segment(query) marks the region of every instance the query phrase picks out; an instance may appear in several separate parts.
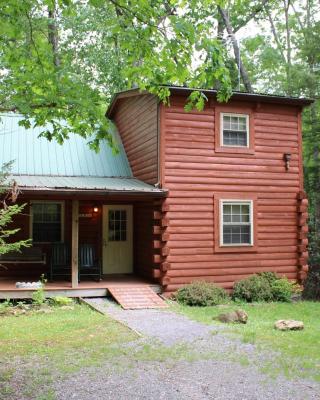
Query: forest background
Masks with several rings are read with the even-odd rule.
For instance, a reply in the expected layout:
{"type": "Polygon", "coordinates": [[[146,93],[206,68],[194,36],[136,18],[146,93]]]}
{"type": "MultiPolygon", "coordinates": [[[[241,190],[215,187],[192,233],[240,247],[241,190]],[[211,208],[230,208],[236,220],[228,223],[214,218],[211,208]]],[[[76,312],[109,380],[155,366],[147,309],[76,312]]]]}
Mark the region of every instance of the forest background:
{"type": "MultiPolygon", "coordinates": [[[[157,94],[162,101],[167,101],[169,89],[161,85],[186,85],[197,88],[217,88],[219,101],[226,101],[234,90],[314,98],[315,102],[303,112],[303,139],[305,188],[309,197],[309,248],[311,269],[320,265],[320,147],[320,4],[318,0],[163,0],[0,0],[0,112],[19,112],[25,116],[23,123],[27,128],[32,124],[44,127],[42,135],[61,143],[74,132],[90,139],[90,145],[97,150],[101,139],[106,139],[114,146],[104,114],[113,92],[135,87],[157,94]]],[[[189,100],[189,107],[203,108],[206,100],[201,91],[194,91],[189,100]]]]}

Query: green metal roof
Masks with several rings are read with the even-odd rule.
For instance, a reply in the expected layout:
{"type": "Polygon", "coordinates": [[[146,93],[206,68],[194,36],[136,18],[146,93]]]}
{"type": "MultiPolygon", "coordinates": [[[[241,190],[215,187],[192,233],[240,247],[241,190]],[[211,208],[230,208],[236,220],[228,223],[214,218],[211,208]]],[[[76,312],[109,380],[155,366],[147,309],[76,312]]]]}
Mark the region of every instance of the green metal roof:
{"type": "Polygon", "coordinates": [[[164,191],[134,178],[127,178],[95,177],[89,176],[85,177],[65,176],[47,176],[13,175],[12,177],[17,183],[20,189],[24,190],[41,191],[49,192],[54,190],[64,192],[72,192],[76,191],[87,192],[91,191],[106,192],[124,192],[128,193],[133,192],[161,194],[165,192],[164,191]]]}
{"type": "Polygon", "coordinates": [[[12,170],[12,174],[37,175],[75,176],[126,177],[132,177],[132,173],[122,144],[118,134],[114,130],[114,136],[118,144],[119,150],[119,154],[114,155],[111,149],[106,142],[102,142],[99,154],[90,149],[87,143],[90,139],[85,139],[76,134],[73,135],[61,145],[54,140],[50,142],[45,138],[39,136],[40,132],[44,129],[39,127],[27,129],[19,125],[19,121],[22,120],[22,116],[11,113],[11,114],[0,114],[0,164],[14,160],[12,170]]]}
{"type": "Polygon", "coordinates": [[[118,145],[119,153],[115,155],[109,145],[105,142],[101,142],[99,154],[90,149],[87,143],[90,139],[85,139],[75,133],[61,145],[54,141],[49,141],[39,135],[43,128],[34,128],[26,129],[18,124],[23,116],[11,113],[9,114],[0,114],[0,166],[4,163],[13,161],[11,172],[13,178],[21,189],[37,191],[79,191],[120,192],[163,193],[162,190],[134,178],[123,146],[120,137],[115,128],[113,133],[115,141],[118,145]]]}

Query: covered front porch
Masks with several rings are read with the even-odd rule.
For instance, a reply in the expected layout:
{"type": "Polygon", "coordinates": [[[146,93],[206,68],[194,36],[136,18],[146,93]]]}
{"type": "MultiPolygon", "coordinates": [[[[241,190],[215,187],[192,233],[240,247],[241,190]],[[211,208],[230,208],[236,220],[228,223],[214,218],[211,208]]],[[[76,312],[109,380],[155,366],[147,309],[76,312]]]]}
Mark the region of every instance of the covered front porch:
{"type": "Polygon", "coordinates": [[[1,261],[5,269],[0,269],[0,299],[12,298],[31,298],[34,288],[16,288],[16,282],[29,282],[38,281],[44,274],[46,296],[92,297],[107,296],[109,288],[115,286],[150,287],[157,292],[161,292],[161,272],[155,259],[159,258],[159,241],[156,241],[155,228],[159,223],[158,216],[163,196],[161,192],[151,193],[94,193],[90,192],[66,193],[56,191],[52,193],[40,193],[24,191],[18,200],[26,204],[24,213],[18,217],[14,225],[20,228],[16,239],[29,237],[33,239],[33,248],[37,248],[42,254],[43,263],[16,261],[12,260],[8,263],[1,261]],[[88,276],[81,276],[81,262],[79,250],[83,245],[93,249],[95,259],[101,266],[101,280],[88,276]],[[56,245],[63,245],[68,249],[70,256],[66,275],[62,277],[52,275],[53,250],[56,245]],[[55,236],[59,241],[48,241],[55,236]]]}

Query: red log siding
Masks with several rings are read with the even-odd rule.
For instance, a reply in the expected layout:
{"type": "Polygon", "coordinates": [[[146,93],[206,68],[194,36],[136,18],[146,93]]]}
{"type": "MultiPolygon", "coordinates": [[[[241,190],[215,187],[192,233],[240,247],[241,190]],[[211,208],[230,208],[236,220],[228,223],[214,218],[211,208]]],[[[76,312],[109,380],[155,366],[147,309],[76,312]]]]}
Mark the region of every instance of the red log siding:
{"type": "Polygon", "coordinates": [[[134,229],[133,241],[134,249],[134,272],[138,275],[149,279],[153,279],[153,253],[154,255],[153,246],[153,203],[138,203],[134,205],[134,219],[133,223],[134,229]]]}
{"type": "Polygon", "coordinates": [[[204,279],[215,282],[226,288],[232,288],[234,282],[256,272],[265,271],[274,271],[293,279],[298,277],[298,256],[297,195],[302,185],[302,169],[300,158],[299,130],[300,112],[297,108],[279,105],[240,103],[234,105],[240,109],[249,107],[253,112],[255,141],[254,154],[240,154],[215,152],[215,111],[214,102],[203,111],[186,113],[183,108],[185,99],[177,96],[172,98],[170,107],[161,106],[161,165],[162,187],[169,189],[169,195],[166,201],[167,209],[166,218],[169,222],[165,232],[169,234],[167,245],[170,249],[170,254],[165,258],[171,267],[166,274],[166,292],[172,292],[182,285],[197,279],[204,279]],[[219,217],[214,215],[214,197],[222,193],[232,193],[240,198],[243,193],[245,198],[256,195],[256,224],[258,245],[255,252],[215,252],[215,220],[219,217]],[[284,169],[283,153],[292,153],[289,172],[284,169]]]}
{"type": "MultiPolygon", "coordinates": [[[[93,203],[91,200],[87,202],[79,202],[79,244],[89,244],[94,246],[96,255],[98,258],[102,258],[102,202],[97,202],[93,203]],[[98,207],[98,213],[93,213],[93,209],[94,205],[98,207]],[[81,214],[91,214],[91,217],[81,217],[81,214]]],[[[69,218],[71,219],[71,214],[69,214],[69,218]]],[[[70,238],[70,244],[71,242],[71,236],[70,238]]]]}
{"type": "Polygon", "coordinates": [[[139,179],[148,183],[155,184],[158,179],[158,137],[157,133],[158,119],[157,113],[158,105],[156,97],[151,95],[142,95],[123,99],[118,104],[114,115],[114,119],[120,134],[134,176],[139,179]]]}

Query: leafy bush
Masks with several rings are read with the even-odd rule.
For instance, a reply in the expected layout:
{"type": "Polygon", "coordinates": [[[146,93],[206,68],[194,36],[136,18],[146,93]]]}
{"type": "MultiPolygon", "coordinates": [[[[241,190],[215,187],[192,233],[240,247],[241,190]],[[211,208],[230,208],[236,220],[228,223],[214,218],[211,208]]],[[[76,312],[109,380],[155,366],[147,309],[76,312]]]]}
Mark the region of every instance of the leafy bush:
{"type": "Polygon", "coordinates": [[[307,278],[304,283],[304,289],[302,295],[303,298],[307,300],[313,300],[320,301],[320,271],[313,271],[308,273],[307,278]]]}
{"type": "Polygon", "coordinates": [[[183,304],[191,306],[212,306],[226,302],[228,299],[228,294],[224,289],[217,286],[215,284],[203,281],[196,281],[192,283],[183,287],[178,290],[175,297],[177,301],[183,304]]]}
{"type": "Polygon", "coordinates": [[[69,305],[73,303],[73,300],[71,298],[60,296],[56,296],[52,298],[51,301],[54,305],[61,306],[69,305]]]}
{"type": "Polygon", "coordinates": [[[263,301],[267,302],[272,301],[283,301],[285,302],[290,301],[294,289],[292,284],[285,278],[279,278],[274,272],[265,272],[253,275],[245,279],[239,281],[234,285],[233,298],[235,300],[250,302],[258,302],[263,301]]]}
{"type": "Polygon", "coordinates": [[[274,272],[270,272],[266,271],[268,272],[263,272],[256,274],[260,277],[267,280],[271,285],[276,281],[280,279],[279,278],[274,272]]]}
{"type": "Polygon", "coordinates": [[[267,278],[257,275],[253,275],[248,278],[239,281],[235,283],[232,297],[235,300],[239,300],[247,302],[272,301],[272,294],[271,287],[270,283],[267,278]]]}
{"type": "Polygon", "coordinates": [[[294,289],[293,285],[288,279],[284,278],[282,278],[275,280],[271,285],[271,289],[274,301],[289,302],[291,301],[291,299],[294,289]]]}

